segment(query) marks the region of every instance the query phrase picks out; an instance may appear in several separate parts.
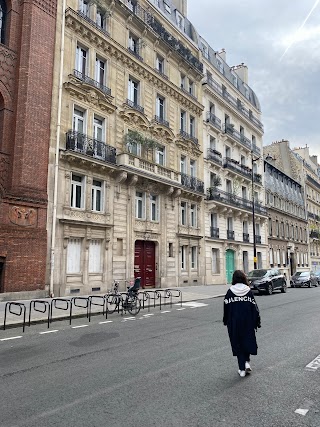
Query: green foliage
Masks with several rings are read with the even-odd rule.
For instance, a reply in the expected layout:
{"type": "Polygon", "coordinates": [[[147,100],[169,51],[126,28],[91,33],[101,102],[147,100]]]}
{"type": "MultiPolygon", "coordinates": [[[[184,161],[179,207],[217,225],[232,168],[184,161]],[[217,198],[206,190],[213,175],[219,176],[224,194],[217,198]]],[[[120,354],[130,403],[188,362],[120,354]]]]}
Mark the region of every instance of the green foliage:
{"type": "Polygon", "coordinates": [[[128,147],[129,147],[134,144],[139,144],[147,149],[148,151],[156,148],[159,147],[159,143],[155,140],[151,138],[147,137],[145,137],[137,131],[135,131],[129,130],[127,134],[124,137],[124,144],[128,147]]]}

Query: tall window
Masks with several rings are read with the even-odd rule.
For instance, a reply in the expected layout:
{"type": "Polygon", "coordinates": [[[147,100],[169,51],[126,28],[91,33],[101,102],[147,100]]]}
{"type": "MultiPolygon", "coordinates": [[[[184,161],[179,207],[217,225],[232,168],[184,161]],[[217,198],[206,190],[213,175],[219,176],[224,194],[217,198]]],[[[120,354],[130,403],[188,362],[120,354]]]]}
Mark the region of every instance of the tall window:
{"type": "Polygon", "coordinates": [[[196,177],[196,164],[195,160],[190,160],[190,176],[195,177],[196,177]]]}
{"type": "Polygon", "coordinates": [[[186,216],[187,206],[186,202],[181,202],[181,225],[186,225],[186,216]]]}
{"type": "Polygon", "coordinates": [[[194,84],[192,80],[189,80],[189,93],[192,95],[194,95],[194,84]]]}
{"type": "Polygon", "coordinates": [[[79,0],[79,12],[80,12],[86,16],[89,16],[89,0],[79,0]]]}
{"type": "Polygon", "coordinates": [[[3,45],[5,42],[5,37],[6,23],[6,19],[7,9],[5,0],[0,0],[0,41],[3,45]]]}
{"type": "Polygon", "coordinates": [[[162,97],[158,95],[156,99],[156,114],[160,119],[164,120],[165,118],[165,99],[162,97]]]}
{"type": "Polygon", "coordinates": [[[137,3],[136,1],[132,0],[127,0],[126,4],[129,9],[133,12],[135,12],[136,11],[137,3]]]}
{"type": "Polygon", "coordinates": [[[212,273],[215,274],[219,273],[219,250],[217,249],[212,249],[212,273]]]}
{"type": "Polygon", "coordinates": [[[90,241],[89,250],[89,261],[88,272],[91,273],[99,273],[102,271],[101,254],[102,244],[101,240],[95,240],[95,239],[90,241]]]}
{"type": "Polygon", "coordinates": [[[103,201],[102,194],[102,182],[98,180],[93,179],[92,190],[92,210],[95,211],[100,212],[103,210],[102,205],[102,199],[103,201]]]}
{"type": "Polygon", "coordinates": [[[165,70],[164,65],[164,60],[161,56],[157,55],[156,60],[156,68],[159,73],[164,74],[165,70]]]}
{"type": "Polygon", "coordinates": [[[106,20],[104,12],[99,8],[97,8],[96,17],[96,24],[101,28],[105,30],[106,28],[106,20]]]}
{"type": "Polygon", "coordinates": [[[74,107],[73,118],[73,130],[77,132],[84,133],[85,133],[85,113],[86,112],[82,111],[76,107],[74,107]]]}
{"type": "Polygon", "coordinates": [[[136,209],[136,218],[141,219],[145,219],[145,194],[142,192],[137,191],[136,194],[135,203],[136,209]]]}
{"type": "Polygon", "coordinates": [[[193,227],[197,227],[197,208],[195,204],[191,204],[190,209],[190,226],[193,227]]]}
{"type": "Polygon", "coordinates": [[[190,128],[190,134],[191,136],[195,136],[195,118],[192,116],[190,116],[189,126],[190,128]]]}
{"type": "Polygon", "coordinates": [[[94,114],[93,133],[93,138],[99,141],[105,142],[104,133],[104,119],[101,118],[95,115],[94,114]]]}
{"type": "Polygon", "coordinates": [[[72,173],[71,192],[71,207],[74,208],[78,208],[80,209],[84,208],[84,177],[72,173]]]}
{"type": "Polygon", "coordinates": [[[81,272],[81,239],[74,238],[70,238],[68,242],[67,253],[67,273],[72,274],[81,272]]]}
{"type": "Polygon", "coordinates": [[[185,270],[186,268],[186,254],[187,246],[181,246],[181,270],[185,270]]]}
{"type": "Polygon", "coordinates": [[[166,165],[165,164],[165,147],[163,146],[157,146],[156,151],[156,163],[162,166],[166,165]]]}
{"type": "Polygon", "coordinates": [[[106,63],[102,60],[97,57],[96,56],[95,71],[95,80],[101,85],[105,85],[106,69],[106,63]]]}
{"type": "Polygon", "coordinates": [[[129,39],[128,44],[129,50],[138,55],[139,55],[139,41],[138,37],[137,37],[131,33],[129,35],[129,39]]]}
{"type": "Polygon", "coordinates": [[[128,86],[128,99],[134,103],[134,104],[138,104],[139,102],[139,82],[131,77],[129,77],[128,86]]]}
{"type": "Polygon", "coordinates": [[[191,269],[196,269],[197,267],[197,249],[199,249],[195,246],[191,247],[191,269]]]}
{"type": "Polygon", "coordinates": [[[186,129],[186,112],[182,110],[181,109],[180,116],[180,130],[185,131],[186,129]]]}
{"type": "Polygon", "coordinates": [[[78,72],[84,75],[86,75],[87,69],[87,65],[88,51],[82,47],[81,46],[77,46],[76,51],[76,65],[75,67],[78,72]]]}
{"type": "Polygon", "coordinates": [[[185,89],[186,83],[186,76],[182,74],[180,76],[180,85],[181,89],[185,89]]]}
{"type": "Polygon", "coordinates": [[[159,221],[159,197],[156,195],[150,195],[150,217],[151,221],[159,221]]]}
{"type": "Polygon", "coordinates": [[[181,156],[180,161],[180,172],[184,174],[186,174],[186,158],[185,156],[181,156]]]}
{"type": "Polygon", "coordinates": [[[211,135],[209,135],[209,148],[213,150],[217,149],[216,148],[216,138],[211,135]]]}

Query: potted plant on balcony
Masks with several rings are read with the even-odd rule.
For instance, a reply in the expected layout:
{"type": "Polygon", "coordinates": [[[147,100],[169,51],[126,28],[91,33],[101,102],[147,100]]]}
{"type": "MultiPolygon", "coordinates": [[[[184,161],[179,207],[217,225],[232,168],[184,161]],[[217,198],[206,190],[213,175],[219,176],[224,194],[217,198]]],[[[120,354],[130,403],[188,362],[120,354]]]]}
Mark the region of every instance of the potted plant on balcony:
{"type": "Polygon", "coordinates": [[[218,187],[221,186],[222,181],[220,176],[216,175],[215,175],[212,180],[211,183],[211,187],[207,188],[207,195],[208,199],[214,198],[215,199],[219,198],[221,196],[216,192],[218,191],[218,187]]]}

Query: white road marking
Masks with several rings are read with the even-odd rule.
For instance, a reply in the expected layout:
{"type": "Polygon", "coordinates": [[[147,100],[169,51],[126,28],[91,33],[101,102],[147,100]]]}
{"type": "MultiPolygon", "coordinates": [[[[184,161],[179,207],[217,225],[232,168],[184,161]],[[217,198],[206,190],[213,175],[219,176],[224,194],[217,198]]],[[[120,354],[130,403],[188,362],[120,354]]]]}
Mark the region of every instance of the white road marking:
{"type": "Polygon", "coordinates": [[[177,311],[181,311],[187,309],[185,308],[178,308],[177,311]]]}
{"type": "Polygon", "coordinates": [[[304,409],[298,408],[300,409],[295,410],[295,413],[305,416],[309,410],[310,409],[304,409]]]}
{"type": "Polygon", "coordinates": [[[16,339],[22,338],[22,336],[14,336],[16,337],[11,337],[0,339],[0,341],[4,341],[16,339]]]}
{"type": "Polygon", "coordinates": [[[123,319],[122,322],[125,322],[129,320],[136,320],[136,318],[134,317],[130,317],[123,319]]]}
{"type": "Polygon", "coordinates": [[[82,325],[74,326],[71,328],[77,329],[78,328],[82,328],[90,326],[86,324],[87,325],[82,325]]]}
{"type": "MultiPolygon", "coordinates": [[[[191,308],[195,308],[208,306],[209,305],[204,303],[193,301],[188,302],[182,303],[182,306],[190,307],[191,308]]],[[[176,304],[174,305],[178,306],[181,304],[176,304]]]]}
{"type": "Polygon", "coordinates": [[[99,324],[103,324],[112,323],[114,322],[111,320],[106,320],[108,321],[103,321],[99,322],[99,324]]]}
{"type": "Polygon", "coordinates": [[[162,311],[161,313],[163,314],[172,312],[170,311],[162,311]]]}
{"type": "Polygon", "coordinates": [[[153,313],[148,313],[150,314],[144,314],[143,317],[155,316],[154,315],[153,313]]]}
{"type": "Polygon", "coordinates": [[[58,330],[51,330],[49,331],[39,332],[39,334],[46,334],[58,332],[58,330]]]}
{"type": "Polygon", "coordinates": [[[307,365],[306,366],[307,369],[316,370],[320,367],[320,356],[319,354],[316,358],[307,365]]]}

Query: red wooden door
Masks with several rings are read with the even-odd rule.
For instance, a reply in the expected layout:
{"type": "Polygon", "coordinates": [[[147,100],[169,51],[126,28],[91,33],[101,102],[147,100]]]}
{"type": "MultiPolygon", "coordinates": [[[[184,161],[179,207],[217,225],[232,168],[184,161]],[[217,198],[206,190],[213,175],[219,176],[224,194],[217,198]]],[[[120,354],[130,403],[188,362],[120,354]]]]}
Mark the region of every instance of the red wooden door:
{"type": "Polygon", "coordinates": [[[134,277],[141,277],[141,287],[155,287],[155,243],[147,241],[136,241],[135,244],[134,277]]]}

